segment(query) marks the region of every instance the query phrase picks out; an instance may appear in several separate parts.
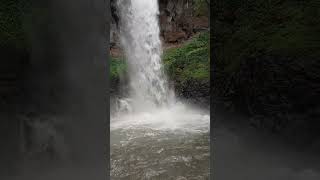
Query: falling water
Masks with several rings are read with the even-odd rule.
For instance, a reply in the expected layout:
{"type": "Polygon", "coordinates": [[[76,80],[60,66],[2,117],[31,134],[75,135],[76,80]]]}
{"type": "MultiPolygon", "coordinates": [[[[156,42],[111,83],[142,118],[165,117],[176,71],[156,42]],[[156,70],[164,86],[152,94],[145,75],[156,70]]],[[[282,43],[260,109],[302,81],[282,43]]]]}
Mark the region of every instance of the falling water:
{"type": "Polygon", "coordinates": [[[118,6],[120,18],[120,40],[124,50],[129,67],[131,94],[132,98],[134,98],[135,105],[147,107],[167,104],[173,98],[169,89],[167,79],[163,70],[161,59],[162,49],[159,34],[160,30],[158,21],[159,9],[157,0],[118,0],[118,6]]]}

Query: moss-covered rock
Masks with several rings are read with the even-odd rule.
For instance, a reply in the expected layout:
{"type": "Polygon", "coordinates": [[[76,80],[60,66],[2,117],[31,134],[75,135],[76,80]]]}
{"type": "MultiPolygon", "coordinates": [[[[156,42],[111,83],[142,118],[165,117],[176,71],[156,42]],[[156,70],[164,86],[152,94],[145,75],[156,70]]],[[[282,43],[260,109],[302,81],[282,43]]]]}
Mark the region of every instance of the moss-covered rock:
{"type": "Polygon", "coordinates": [[[166,71],[171,81],[173,81],[176,92],[178,95],[187,98],[201,98],[204,102],[208,103],[210,95],[209,93],[210,85],[210,57],[209,36],[209,32],[205,32],[200,34],[196,36],[189,42],[183,45],[179,48],[170,49],[164,53],[163,58],[165,71],[166,71]]]}

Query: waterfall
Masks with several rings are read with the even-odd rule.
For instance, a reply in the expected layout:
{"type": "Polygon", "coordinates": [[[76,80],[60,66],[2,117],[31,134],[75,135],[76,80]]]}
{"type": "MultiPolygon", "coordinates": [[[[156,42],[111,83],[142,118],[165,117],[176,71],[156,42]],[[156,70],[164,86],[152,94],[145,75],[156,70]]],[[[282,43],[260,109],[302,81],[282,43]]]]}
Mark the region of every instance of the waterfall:
{"type": "Polygon", "coordinates": [[[119,29],[120,33],[120,42],[123,48],[127,60],[131,92],[130,93],[131,97],[133,100],[135,108],[140,107],[144,109],[147,107],[153,107],[167,105],[173,98],[173,91],[170,90],[168,86],[168,82],[164,72],[161,60],[162,50],[160,36],[160,31],[158,19],[159,9],[157,0],[118,0],[117,3],[118,11],[120,19],[119,29]]]}
{"type": "Polygon", "coordinates": [[[117,0],[116,8],[117,12],[120,43],[124,52],[127,61],[128,75],[130,88],[129,96],[123,95],[116,97],[113,103],[114,111],[111,116],[110,130],[111,158],[111,178],[117,179],[121,178],[132,179],[180,179],[182,176],[199,178],[199,174],[206,179],[209,169],[208,153],[209,147],[209,123],[210,117],[208,113],[193,107],[193,106],[176,99],[172,89],[169,86],[168,80],[164,71],[161,58],[162,52],[159,23],[158,21],[159,9],[157,0],[117,0]],[[196,160],[191,158],[195,153],[200,158],[196,160]],[[191,169],[190,164],[198,169],[191,169]],[[194,149],[195,145],[200,149],[194,149]],[[170,152],[171,153],[163,153],[163,151],[170,152]],[[155,164],[152,162],[160,162],[155,164]]]}

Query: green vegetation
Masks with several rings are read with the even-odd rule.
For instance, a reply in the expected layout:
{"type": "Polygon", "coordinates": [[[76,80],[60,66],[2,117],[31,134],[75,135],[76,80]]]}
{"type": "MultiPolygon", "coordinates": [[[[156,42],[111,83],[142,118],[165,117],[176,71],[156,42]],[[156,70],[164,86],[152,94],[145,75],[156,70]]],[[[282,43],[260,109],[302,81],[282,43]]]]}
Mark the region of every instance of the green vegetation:
{"type": "Polygon", "coordinates": [[[203,81],[209,84],[210,74],[210,57],[209,52],[210,54],[209,43],[209,32],[200,34],[192,39],[191,42],[186,43],[182,47],[170,49],[164,53],[163,57],[164,65],[166,71],[171,79],[175,81],[176,83],[183,84],[188,81],[203,81]]]}
{"type": "Polygon", "coordinates": [[[121,58],[111,57],[110,68],[110,74],[111,80],[115,81],[119,80],[120,76],[120,74],[121,74],[125,73],[127,65],[126,67],[126,64],[124,58],[121,58]]]}

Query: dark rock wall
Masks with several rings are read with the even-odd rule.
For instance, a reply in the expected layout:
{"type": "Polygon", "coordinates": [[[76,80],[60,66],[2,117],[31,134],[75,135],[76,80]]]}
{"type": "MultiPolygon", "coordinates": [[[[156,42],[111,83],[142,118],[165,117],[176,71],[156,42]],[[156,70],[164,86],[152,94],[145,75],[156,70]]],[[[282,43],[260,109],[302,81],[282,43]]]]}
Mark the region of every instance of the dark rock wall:
{"type": "Polygon", "coordinates": [[[191,0],[164,0],[160,2],[159,6],[160,10],[160,15],[159,19],[161,31],[161,35],[164,39],[164,41],[170,43],[179,42],[188,38],[195,33],[199,31],[204,30],[208,28],[208,18],[205,16],[196,16],[194,12],[194,2],[191,0]]]}

